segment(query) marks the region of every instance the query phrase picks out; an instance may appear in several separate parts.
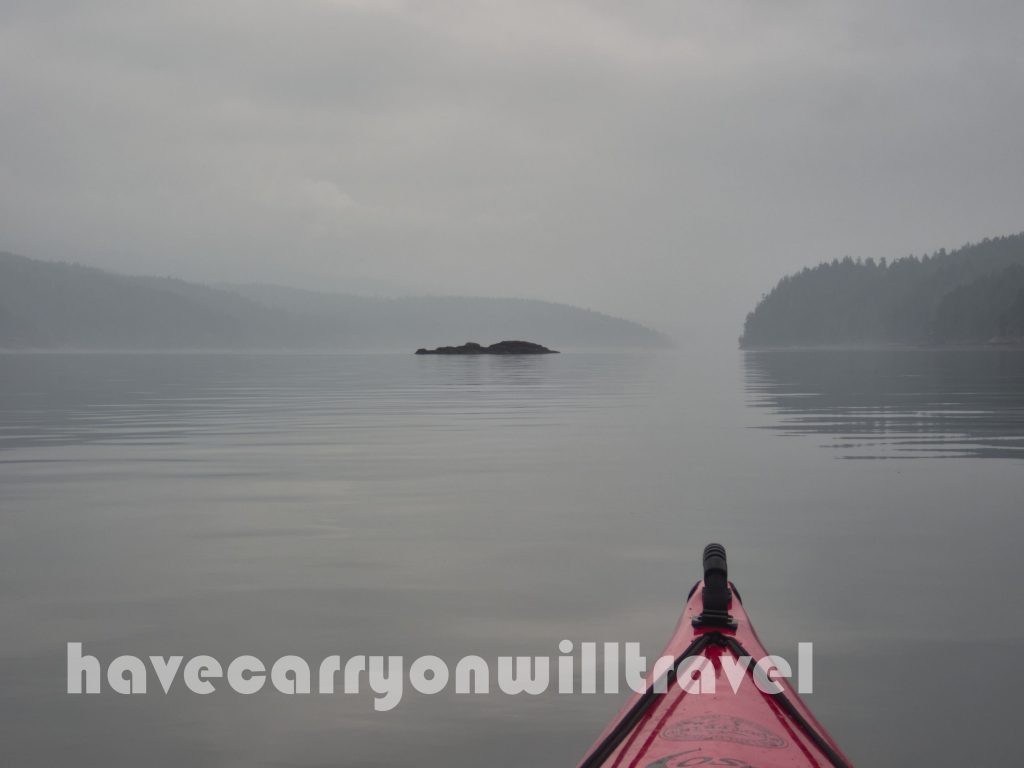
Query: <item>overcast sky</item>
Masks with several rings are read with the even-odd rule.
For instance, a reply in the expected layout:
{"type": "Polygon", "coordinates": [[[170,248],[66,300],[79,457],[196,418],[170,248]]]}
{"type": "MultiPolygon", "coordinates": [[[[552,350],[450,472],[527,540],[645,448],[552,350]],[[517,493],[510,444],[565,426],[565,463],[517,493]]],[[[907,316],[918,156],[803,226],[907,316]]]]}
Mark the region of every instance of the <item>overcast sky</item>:
{"type": "Polygon", "coordinates": [[[256,280],[389,294],[426,292],[540,297],[603,309],[692,336],[706,325],[735,336],[747,309],[785,271],[847,254],[891,258],[1024,229],[1024,2],[725,0],[646,2],[439,2],[387,0],[0,1],[0,249],[139,273],[171,274],[197,280],[256,280]]]}

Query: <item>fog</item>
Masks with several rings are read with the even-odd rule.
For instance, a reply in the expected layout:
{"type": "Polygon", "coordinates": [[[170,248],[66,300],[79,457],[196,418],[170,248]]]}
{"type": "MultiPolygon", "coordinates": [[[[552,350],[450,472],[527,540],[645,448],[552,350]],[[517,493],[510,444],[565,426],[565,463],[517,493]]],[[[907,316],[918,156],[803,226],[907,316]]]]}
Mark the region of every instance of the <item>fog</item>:
{"type": "Polygon", "coordinates": [[[33,2],[0,2],[0,249],[40,258],[68,259],[109,269],[211,282],[240,279],[384,295],[419,293],[518,296],[572,303],[630,317],[688,338],[735,338],[746,310],[788,270],[845,255],[894,258],[1021,230],[1024,9],[1016,3],[612,2],[423,3],[359,0],[279,2],[33,2]]]}

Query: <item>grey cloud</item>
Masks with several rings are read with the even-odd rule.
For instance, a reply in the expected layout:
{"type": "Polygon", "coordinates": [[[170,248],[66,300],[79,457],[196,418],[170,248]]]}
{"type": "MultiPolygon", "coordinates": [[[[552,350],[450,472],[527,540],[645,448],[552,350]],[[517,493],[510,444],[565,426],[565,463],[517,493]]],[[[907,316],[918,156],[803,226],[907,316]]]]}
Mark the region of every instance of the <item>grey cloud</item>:
{"type": "Polygon", "coordinates": [[[359,290],[523,295],[589,305],[694,335],[710,322],[717,333],[734,334],[749,304],[784,271],[847,253],[890,257],[1022,229],[1022,10],[1012,3],[750,2],[436,2],[346,1],[137,3],[99,0],[87,3],[6,3],[0,6],[0,247],[29,255],[75,259],[107,267],[209,280],[246,278],[359,290]]]}

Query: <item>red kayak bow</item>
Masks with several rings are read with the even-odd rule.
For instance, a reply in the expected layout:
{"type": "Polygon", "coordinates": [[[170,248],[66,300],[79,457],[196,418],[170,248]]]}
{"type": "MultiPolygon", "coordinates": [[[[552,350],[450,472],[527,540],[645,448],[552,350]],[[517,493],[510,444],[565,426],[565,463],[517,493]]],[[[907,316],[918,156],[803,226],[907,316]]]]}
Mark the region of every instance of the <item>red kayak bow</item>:
{"type": "Polygon", "coordinates": [[[704,579],[693,588],[678,626],[663,654],[676,660],[664,674],[648,673],[646,692],[636,693],[600,737],[578,768],[688,768],[696,766],[731,766],[735,768],[852,768],[849,761],[784,678],[761,676],[759,686],[754,679],[755,662],[768,656],[753,628],[733,584],[728,579],[725,549],[719,544],[709,544],[704,551],[704,579]],[[700,689],[695,670],[703,667],[708,678],[714,676],[714,692],[700,689]],[[778,692],[768,693],[761,688],[773,688],[778,692]]]}

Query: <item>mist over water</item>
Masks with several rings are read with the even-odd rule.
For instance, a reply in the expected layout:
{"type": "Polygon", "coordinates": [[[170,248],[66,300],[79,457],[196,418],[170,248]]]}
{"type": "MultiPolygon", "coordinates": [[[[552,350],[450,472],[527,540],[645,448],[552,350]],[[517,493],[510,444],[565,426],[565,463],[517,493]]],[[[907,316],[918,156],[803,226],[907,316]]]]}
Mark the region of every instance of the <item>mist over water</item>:
{"type": "Polygon", "coordinates": [[[396,711],[374,713],[371,694],[311,696],[161,693],[154,682],[146,696],[67,696],[63,644],[77,640],[105,662],[120,654],[237,656],[418,655],[556,655],[559,640],[640,642],[651,656],[667,641],[710,539],[727,545],[733,578],[769,651],[792,656],[801,640],[815,643],[815,692],[807,702],[856,763],[871,766],[1013,764],[1016,751],[1016,692],[1024,676],[1011,655],[1024,640],[1018,546],[1023,533],[1024,352],[737,352],[580,354],[514,358],[444,358],[397,355],[3,354],[0,360],[0,737],[12,765],[282,766],[411,765],[572,766],[619,707],[624,696],[424,696],[408,691],[396,711]]]}

